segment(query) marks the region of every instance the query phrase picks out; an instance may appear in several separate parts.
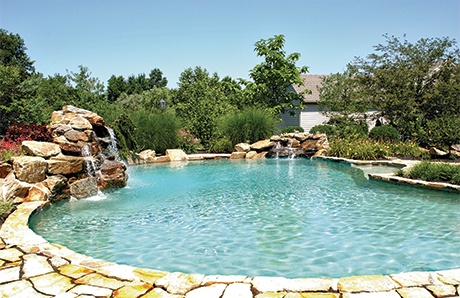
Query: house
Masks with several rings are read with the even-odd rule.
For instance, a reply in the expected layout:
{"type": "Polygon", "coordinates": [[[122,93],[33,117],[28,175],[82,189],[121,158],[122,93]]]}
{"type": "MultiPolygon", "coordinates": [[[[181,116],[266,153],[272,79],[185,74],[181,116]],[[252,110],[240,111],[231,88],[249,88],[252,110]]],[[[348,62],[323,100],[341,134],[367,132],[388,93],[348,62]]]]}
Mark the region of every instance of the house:
{"type": "Polygon", "coordinates": [[[302,110],[297,110],[295,115],[293,116],[287,113],[281,115],[282,122],[280,123],[280,127],[295,126],[301,126],[307,133],[314,126],[326,122],[329,118],[320,113],[318,108],[319,96],[319,92],[318,87],[321,87],[322,77],[327,75],[306,74],[301,76],[304,81],[304,85],[302,86],[292,85],[288,88],[288,92],[292,92],[300,93],[306,89],[311,90],[311,94],[303,94],[304,98],[305,108],[302,110]]]}

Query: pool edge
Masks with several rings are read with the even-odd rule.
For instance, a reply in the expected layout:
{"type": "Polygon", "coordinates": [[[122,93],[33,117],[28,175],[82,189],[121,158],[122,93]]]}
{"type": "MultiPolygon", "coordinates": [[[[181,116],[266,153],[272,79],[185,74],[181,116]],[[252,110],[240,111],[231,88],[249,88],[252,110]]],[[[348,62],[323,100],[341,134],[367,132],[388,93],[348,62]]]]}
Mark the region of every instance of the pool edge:
{"type": "Polygon", "coordinates": [[[309,297],[362,297],[367,293],[377,294],[381,292],[381,297],[451,297],[460,294],[460,268],[429,272],[409,272],[386,275],[352,276],[337,278],[316,278],[250,277],[244,276],[188,274],[177,272],[167,272],[113,263],[83,255],[57,244],[52,244],[33,232],[28,225],[31,215],[50,203],[38,201],[21,203],[5,221],[0,230],[0,296],[13,294],[35,296],[44,295],[54,296],[66,293],[64,297],[75,297],[82,295],[113,297],[219,297],[227,298],[236,297],[303,297],[310,292],[309,297]]]}

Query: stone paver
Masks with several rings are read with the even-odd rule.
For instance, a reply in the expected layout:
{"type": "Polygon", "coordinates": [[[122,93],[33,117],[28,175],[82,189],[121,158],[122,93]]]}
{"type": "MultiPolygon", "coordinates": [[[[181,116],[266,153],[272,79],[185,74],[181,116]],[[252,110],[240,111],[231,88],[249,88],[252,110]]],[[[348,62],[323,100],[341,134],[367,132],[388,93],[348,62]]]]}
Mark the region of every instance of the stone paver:
{"type": "Polygon", "coordinates": [[[34,254],[27,254],[29,255],[24,255],[23,260],[23,267],[22,269],[23,273],[22,277],[26,279],[31,277],[40,275],[48,273],[54,272],[54,270],[50,264],[48,262],[46,257],[39,256],[34,254]]]}
{"type": "Polygon", "coordinates": [[[252,292],[251,291],[251,285],[246,283],[233,283],[229,285],[228,285],[226,289],[222,298],[252,298],[253,296],[252,292]]]}
{"type": "Polygon", "coordinates": [[[185,298],[200,298],[204,297],[213,298],[218,298],[222,297],[223,293],[227,286],[226,284],[213,284],[213,285],[202,287],[192,290],[187,293],[186,292],[185,298]]]}
{"type": "Polygon", "coordinates": [[[16,281],[20,279],[20,266],[15,266],[13,267],[8,267],[2,270],[0,270],[0,284],[13,281],[16,281]]]}
{"type": "Polygon", "coordinates": [[[28,219],[33,212],[47,203],[43,202],[27,202],[18,205],[16,211],[10,215],[0,228],[0,297],[56,297],[60,298],[111,297],[176,298],[214,297],[221,298],[359,298],[460,297],[460,268],[433,272],[412,272],[393,274],[389,276],[354,276],[337,279],[323,278],[302,278],[290,279],[282,277],[250,277],[237,275],[221,276],[216,275],[188,274],[176,272],[172,273],[149,269],[116,264],[82,255],[57,244],[51,244],[28,228],[28,219]]]}
{"type": "Polygon", "coordinates": [[[415,297],[420,298],[434,298],[434,297],[427,289],[420,287],[412,287],[410,288],[406,288],[398,289],[397,291],[401,296],[403,298],[411,298],[415,297]]]}
{"type": "Polygon", "coordinates": [[[60,293],[66,292],[75,286],[69,278],[58,273],[53,272],[48,274],[33,277],[29,280],[33,283],[34,288],[43,293],[54,296],[60,293]]]}
{"type": "Polygon", "coordinates": [[[338,289],[343,292],[387,292],[395,289],[395,283],[391,278],[387,276],[375,275],[369,276],[359,276],[345,277],[340,279],[338,283],[338,289]]]}

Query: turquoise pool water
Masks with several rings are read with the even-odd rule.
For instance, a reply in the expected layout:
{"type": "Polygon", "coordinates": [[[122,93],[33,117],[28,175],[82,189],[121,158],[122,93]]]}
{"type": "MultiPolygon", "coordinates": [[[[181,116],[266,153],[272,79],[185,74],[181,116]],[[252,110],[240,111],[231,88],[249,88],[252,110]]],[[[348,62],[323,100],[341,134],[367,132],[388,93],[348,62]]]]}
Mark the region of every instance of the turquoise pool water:
{"type": "Polygon", "coordinates": [[[131,167],[128,187],[96,197],[72,202],[57,203],[33,216],[30,223],[33,230],[51,242],[64,245],[78,252],[117,263],[149,268],[190,273],[260,276],[310,277],[334,277],[371,274],[386,274],[411,271],[448,269],[460,267],[460,197],[458,193],[448,193],[366,180],[361,171],[346,164],[304,159],[268,159],[262,160],[212,161],[139,166],[131,167]]]}

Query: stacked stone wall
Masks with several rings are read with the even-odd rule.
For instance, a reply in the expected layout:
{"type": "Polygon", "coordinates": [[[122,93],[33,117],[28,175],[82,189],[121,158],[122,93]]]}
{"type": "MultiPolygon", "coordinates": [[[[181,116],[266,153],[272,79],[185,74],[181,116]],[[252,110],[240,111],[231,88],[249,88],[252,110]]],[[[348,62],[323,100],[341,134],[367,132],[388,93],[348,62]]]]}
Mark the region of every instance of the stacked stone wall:
{"type": "Polygon", "coordinates": [[[22,148],[26,155],[13,157],[8,161],[0,164],[0,200],[18,203],[26,201],[54,201],[72,197],[81,198],[96,194],[100,189],[125,187],[128,177],[125,164],[116,160],[105,151],[110,143],[110,135],[103,118],[92,112],[71,106],[65,106],[62,110],[53,112],[51,119],[50,130],[54,142],[23,141],[22,148]],[[89,172],[88,165],[94,165],[93,173],[89,172]],[[86,147],[89,154],[83,154],[86,147]]]}

